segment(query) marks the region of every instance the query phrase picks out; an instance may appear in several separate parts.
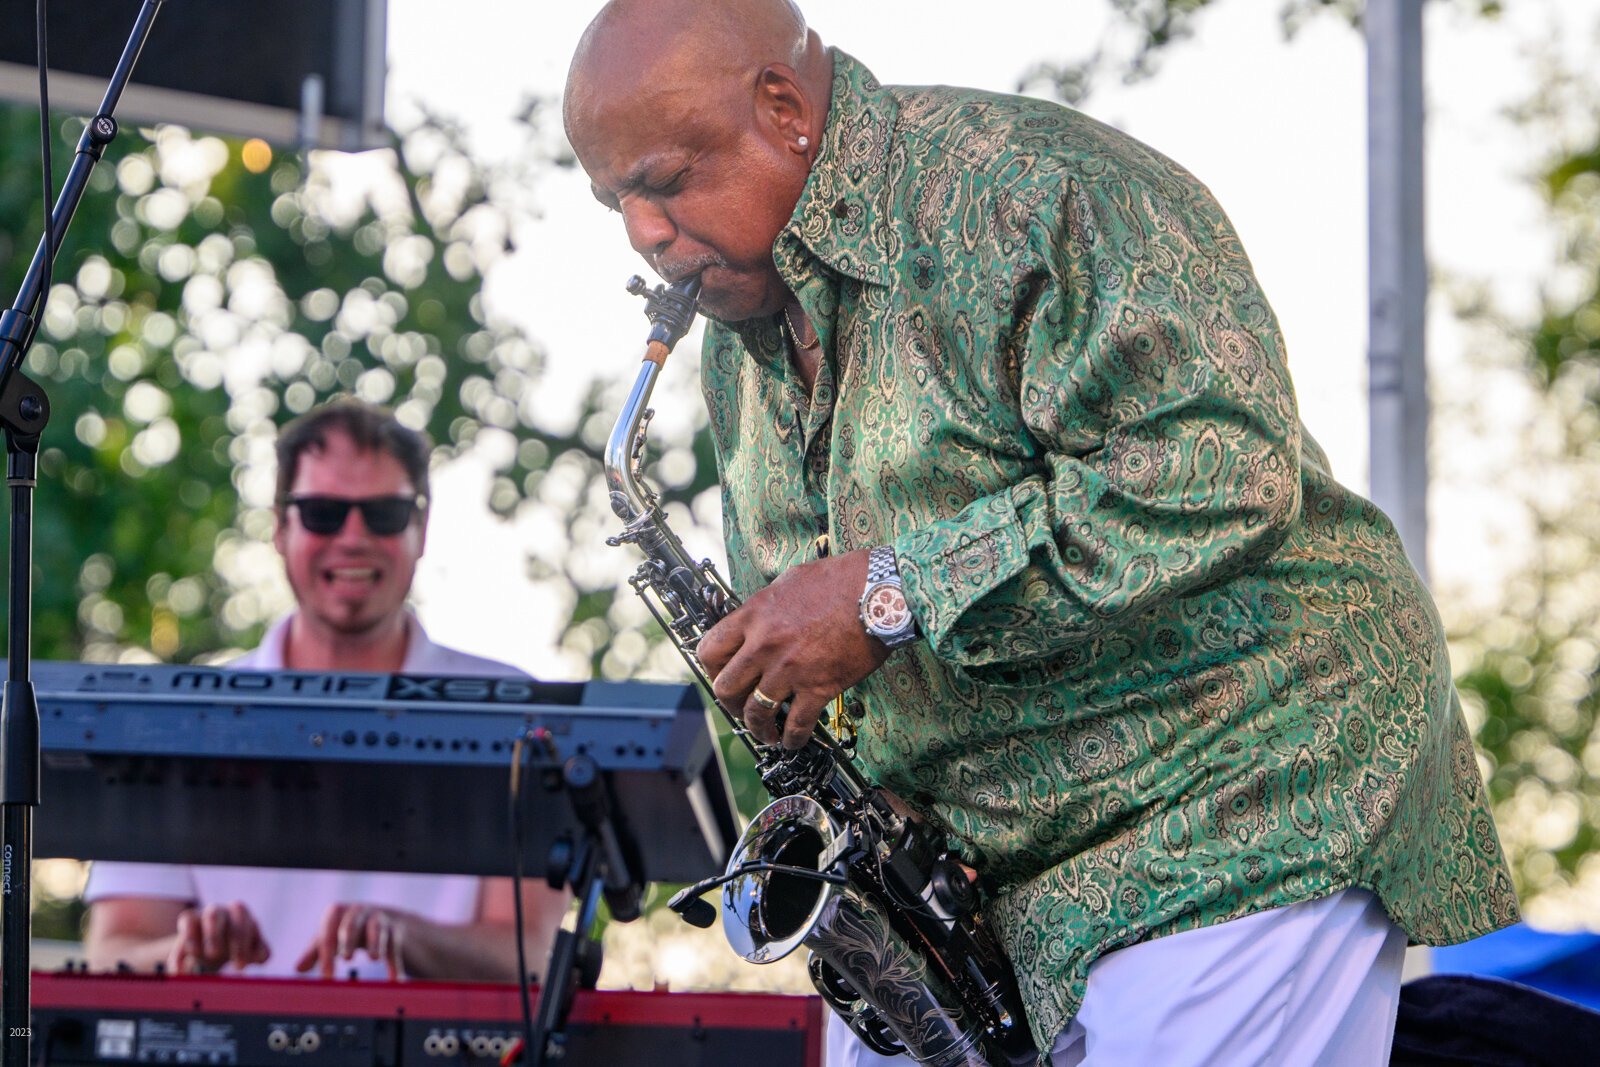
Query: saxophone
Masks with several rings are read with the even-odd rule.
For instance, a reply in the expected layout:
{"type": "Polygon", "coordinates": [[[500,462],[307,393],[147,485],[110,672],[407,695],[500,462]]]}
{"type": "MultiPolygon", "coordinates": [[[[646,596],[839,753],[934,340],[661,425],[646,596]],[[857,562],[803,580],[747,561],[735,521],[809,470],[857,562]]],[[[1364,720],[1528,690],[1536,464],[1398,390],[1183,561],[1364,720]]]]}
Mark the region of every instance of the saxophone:
{"type": "MultiPolygon", "coordinates": [[[[713,699],[732,732],[751,751],[763,784],[776,799],[752,820],[732,851],[725,873],[679,892],[670,906],[692,924],[709,927],[717,912],[699,896],[722,885],[725,934],[736,952],[751,963],[774,963],[802,945],[810,949],[809,975],[824,1000],[873,1050],[888,1055],[904,1052],[920,1063],[949,1067],[1030,1064],[1037,1058],[1008,961],[978,910],[977,893],[939,831],[902,813],[862,776],[842,744],[820,723],[806,746],[796,752],[755,740],[739,714],[713,699]]],[[[642,475],[650,396],[666,358],[694,321],[700,284],[698,276],[649,290],[637,275],[628,283],[629,292],[644,297],[651,328],[641,369],[608,440],[604,460],[610,504],[625,527],[608,545],[635,544],[646,557],[630,581],[709,694],[712,686],[696,651],[701,637],[740,603],[709,561],[694,562],[664,520],[659,500],[642,475]]]]}

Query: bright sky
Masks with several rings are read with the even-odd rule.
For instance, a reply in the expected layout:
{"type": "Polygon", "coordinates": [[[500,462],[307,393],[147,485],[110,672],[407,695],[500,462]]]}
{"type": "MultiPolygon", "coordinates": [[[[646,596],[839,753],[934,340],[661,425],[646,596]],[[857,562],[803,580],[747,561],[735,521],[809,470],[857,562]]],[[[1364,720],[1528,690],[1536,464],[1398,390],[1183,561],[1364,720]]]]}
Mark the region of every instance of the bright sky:
{"type": "MultiPolygon", "coordinates": [[[[1358,489],[1366,485],[1365,342],[1365,53],[1359,34],[1332,18],[1316,19],[1291,42],[1283,41],[1274,6],[1233,0],[1206,14],[1197,38],[1173,49],[1156,78],[1136,86],[1102,85],[1085,108],[1177,159],[1210,185],[1234,220],[1284,327],[1305,422],[1330,454],[1339,477],[1358,489]]],[[[1540,207],[1523,178],[1533,164],[1502,110],[1530,93],[1535,81],[1524,49],[1564,20],[1569,41],[1589,40],[1600,0],[1564,0],[1560,5],[1516,5],[1501,24],[1485,24],[1442,2],[1428,5],[1428,242],[1434,270],[1492,281],[1496,295],[1514,312],[1530,309],[1540,270],[1552,260],[1551,238],[1539,228],[1540,207]]],[[[644,331],[638,302],[622,292],[622,281],[641,268],[615,219],[593,202],[580,175],[566,175],[539,192],[545,218],[520,234],[520,253],[490,278],[491,306],[527,326],[559,369],[542,400],[554,418],[571,411],[590,379],[631,383],[644,331]]],[[[403,124],[415,101],[467,121],[481,149],[490,154],[526,94],[558,94],[574,42],[600,4],[593,0],[546,6],[498,0],[390,0],[390,114],[403,124]]],[[[1020,74],[1038,60],[1079,58],[1101,34],[1104,4],[1039,0],[991,0],[981,5],[941,0],[813,0],[802,5],[821,37],[861,58],[886,82],[945,82],[1012,91],[1020,74]]],[[[444,473],[417,598],[433,635],[553,677],[584,669],[552,650],[557,621],[547,601],[519,579],[530,540],[553,533],[482,518],[486,468],[468,459],[444,473]]],[[[1479,574],[1497,549],[1492,497],[1442,488],[1434,492],[1432,552],[1436,587],[1445,588],[1479,574]]],[[[1437,391],[1462,388],[1461,338],[1437,307],[1430,323],[1430,364],[1437,391]]],[[[692,344],[684,345],[662,391],[693,374],[692,344]]],[[[1469,456],[1473,442],[1443,437],[1433,450],[1469,456]]],[[[633,560],[618,552],[617,575],[631,571],[633,560]]],[[[663,411],[659,420],[687,421],[692,413],[663,411]]],[[[717,545],[690,546],[720,557],[717,545]]]]}

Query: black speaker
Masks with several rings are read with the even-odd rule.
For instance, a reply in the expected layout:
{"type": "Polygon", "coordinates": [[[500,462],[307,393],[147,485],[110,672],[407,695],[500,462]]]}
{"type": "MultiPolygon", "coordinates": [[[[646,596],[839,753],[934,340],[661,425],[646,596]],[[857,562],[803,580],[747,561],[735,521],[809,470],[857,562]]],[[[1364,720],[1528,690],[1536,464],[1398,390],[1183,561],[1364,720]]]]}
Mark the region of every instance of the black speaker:
{"type": "MultiPolygon", "coordinates": [[[[175,122],[202,131],[258,137],[280,144],[355,150],[384,143],[385,0],[163,0],[130,84],[117,108],[117,118],[131,122],[175,122]]],[[[91,114],[99,103],[140,8],[141,0],[48,0],[51,108],[91,114]]],[[[0,3],[0,99],[38,104],[34,3],[0,3]]]]}

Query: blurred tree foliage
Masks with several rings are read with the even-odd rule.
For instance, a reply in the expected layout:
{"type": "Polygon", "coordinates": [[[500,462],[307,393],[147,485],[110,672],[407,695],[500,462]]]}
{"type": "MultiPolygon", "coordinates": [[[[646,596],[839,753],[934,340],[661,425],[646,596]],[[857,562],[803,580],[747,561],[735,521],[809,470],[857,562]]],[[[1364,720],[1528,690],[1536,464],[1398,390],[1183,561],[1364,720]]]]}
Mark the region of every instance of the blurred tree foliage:
{"type": "Polygon", "coordinates": [[[1535,175],[1560,236],[1558,257],[1544,282],[1543,312],[1531,326],[1497,316],[1488,337],[1513,354],[1533,401],[1504,490],[1527,518],[1528,553],[1497,610],[1479,613],[1455,633],[1464,663],[1458,682],[1481,724],[1477,738],[1490,763],[1490,787],[1503,837],[1532,916],[1563,924],[1592,915],[1600,884],[1600,515],[1600,324],[1600,98],[1600,83],[1589,70],[1565,65],[1554,50],[1539,58],[1544,86],[1515,115],[1528,131],[1531,158],[1543,160],[1535,175]]]}
{"type": "MultiPolygon", "coordinates": [[[[510,441],[488,503],[500,515],[541,506],[560,530],[594,537],[606,508],[600,477],[598,389],[575,419],[553,429],[536,419],[530,402],[546,361],[536,342],[485,312],[483,276],[508,252],[516,224],[533,212],[525,192],[543,169],[571,164],[562,139],[547,128],[548,106],[533,103],[522,118],[526,141],[508,162],[491,166],[471,157],[457,128],[431,116],[386,149],[336,161],[320,153],[245,153],[243,143],[171,128],[123,131],[96,169],[56,260],[48,307],[25,368],[52,399],[52,419],[43,436],[35,514],[34,652],[38,659],[194,661],[255,643],[267,622],[289,606],[271,546],[274,439],[280,423],[337,394],[351,394],[392,406],[405,423],[430,433],[442,462],[490,433],[510,441]]],[[[43,221],[37,109],[0,108],[0,283],[10,304],[33,255],[43,221]]],[[[568,540],[557,536],[528,565],[572,607],[572,626],[592,632],[586,647],[598,667],[620,616],[637,626],[637,608],[616,605],[615,572],[583,580],[564,564],[568,540]]],[[[690,449],[698,463],[678,464],[664,481],[675,510],[714,478],[704,449],[690,449]]],[[[55,123],[55,179],[59,187],[82,125],[67,117],[55,123]]],[[[40,936],[73,936],[76,911],[42,910],[40,936]]]]}
{"type": "MultiPolygon", "coordinates": [[[[140,654],[183,663],[229,647],[248,646],[278,609],[251,575],[271,570],[271,451],[277,424],[334,395],[348,393],[393,406],[403,421],[432,435],[444,460],[489,431],[511,436],[514,456],[493,485],[491,505],[510,514],[558,467],[586,489],[598,474],[591,401],[572,429],[541,426],[528,402],[545,363],[541,349],[518,329],[487,316],[480,292],[485,272],[507,251],[520,208],[516,194],[539,169],[569,162],[544,134],[545,109],[531,107],[526,149],[514,163],[492,168],[473,160],[450,124],[433,119],[353,166],[331,167],[317,154],[280,153],[253,168],[245,166],[240,143],[170,128],[125,132],[96,171],[56,262],[54,288],[27,370],[52,397],[53,416],[43,440],[36,534],[35,651],[39,657],[103,659],[140,654]]],[[[36,112],[11,107],[0,113],[6,167],[0,171],[0,283],[13,295],[30,260],[42,218],[36,112]]],[[[59,123],[57,182],[80,126],[70,118],[59,123]]],[[[607,610],[576,592],[576,621],[607,610]]]]}

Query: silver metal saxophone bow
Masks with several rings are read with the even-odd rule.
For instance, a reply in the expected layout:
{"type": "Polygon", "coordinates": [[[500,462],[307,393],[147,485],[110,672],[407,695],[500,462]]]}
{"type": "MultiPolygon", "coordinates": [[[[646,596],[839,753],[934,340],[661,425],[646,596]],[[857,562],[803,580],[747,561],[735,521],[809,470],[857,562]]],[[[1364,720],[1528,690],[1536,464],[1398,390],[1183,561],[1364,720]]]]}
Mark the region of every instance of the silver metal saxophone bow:
{"type": "MultiPolygon", "coordinates": [[[[761,743],[746,728],[740,715],[712,698],[734,733],[751,752],[764,785],[777,799],[753,819],[734,848],[725,873],[679,892],[671,906],[697,925],[709,925],[716,915],[698,896],[722,885],[724,929],[734,950],[753,963],[772,963],[804,944],[811,952],[809,974],[824,999],[870,1047],[886,1055],[906,1051],[919,1063],[950,1067],[1032,1063],[1036,1056],[1009,963],[977,909],[977,894],[939,831],[901,814],[863,778],[844,748],[820,723],[807,745],[796,752],[761,743]]],[[[711,682],[696,650],[703,635],[740,603],[709,561],[693,561],[664,519],[659,499],[642,478],[649,399],[666,357],[692,324],[700,285],[698,276],[649,290],[636,276],[627,288],[646,299],[651,328],[643,365],[606,446],[605,465],[611,505],[626,527],[609,545],[636,544],[646,557],[630,581],[709,694],[711,682]]]]}

